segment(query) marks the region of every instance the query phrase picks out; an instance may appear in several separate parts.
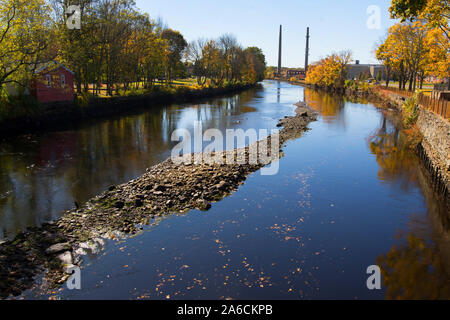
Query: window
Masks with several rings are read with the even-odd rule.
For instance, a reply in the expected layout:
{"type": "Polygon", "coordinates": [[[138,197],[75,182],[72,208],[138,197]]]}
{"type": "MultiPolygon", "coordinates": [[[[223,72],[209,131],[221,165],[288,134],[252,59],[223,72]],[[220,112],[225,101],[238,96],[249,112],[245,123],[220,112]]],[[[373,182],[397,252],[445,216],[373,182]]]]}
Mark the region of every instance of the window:
{"type": "Polygon", "coordinates": [[[47,74],[46,77],[46,82],[47,82],[46,84],[47,88],[51,88],[51,75],[47,74]]]}
{"type": "Polygon", "coordinates": [[[61,74],[61,87],[64,88],[66,84],[66,82],[65,75],[63,74],[61,74]]]}

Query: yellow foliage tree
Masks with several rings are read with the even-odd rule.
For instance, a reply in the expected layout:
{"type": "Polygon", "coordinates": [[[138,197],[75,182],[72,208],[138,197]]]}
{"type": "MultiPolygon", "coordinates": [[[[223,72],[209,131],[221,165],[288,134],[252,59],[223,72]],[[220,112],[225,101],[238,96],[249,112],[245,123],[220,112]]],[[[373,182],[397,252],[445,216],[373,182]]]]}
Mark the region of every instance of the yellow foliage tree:
{"type": "Polygon", "coordinates": [[[38,63],[46,61],[49,57],[48,50],[50,47],[52,35],[51,16],[51,9],[44,0],[2,0],[0,7],[0,89],[7,83],[15,82],[24,85],[31,71],[35,68],[38,63]]]}
{"type": "Polygon", "coordinates": [[[305,79],[306,83],[311,84],[318,86],[339,89],[343,89],[346,77],[346,70],[347,66],[351,60],[351,51],[343,51],[341,52],[332,54],[310,66],[305,79]]]}

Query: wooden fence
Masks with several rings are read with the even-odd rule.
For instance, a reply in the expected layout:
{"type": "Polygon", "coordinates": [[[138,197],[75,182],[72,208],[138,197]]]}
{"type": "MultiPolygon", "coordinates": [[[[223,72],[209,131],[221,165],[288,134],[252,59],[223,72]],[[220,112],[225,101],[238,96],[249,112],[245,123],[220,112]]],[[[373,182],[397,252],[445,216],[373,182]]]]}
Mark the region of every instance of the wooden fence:
{"type": "Polygon", "coordinates": [[[450,119],[450,101],[443,99],[437,99],[433,96],[426,96],[422,93],[420,93],[418,97],[418,102],[422,107],[435,113],[440,115],[441,116],[446,119],[450,119]]]}
{"type": "MultiPolygon", "coordinates": [[[[418,94],[418,103],[425,109],[433,112],[441,116],[446,119],[450,119],[450,101],[442,98],[439,92],[433,91],[429,97],[422,92],[418,94]]],[[[377,87],[377,90],[383,90],[393,92],[402,96],[407,97],[411,97],[416,93],[409,91],[401,90],[397,88],[389,87],[377,87]]]]}

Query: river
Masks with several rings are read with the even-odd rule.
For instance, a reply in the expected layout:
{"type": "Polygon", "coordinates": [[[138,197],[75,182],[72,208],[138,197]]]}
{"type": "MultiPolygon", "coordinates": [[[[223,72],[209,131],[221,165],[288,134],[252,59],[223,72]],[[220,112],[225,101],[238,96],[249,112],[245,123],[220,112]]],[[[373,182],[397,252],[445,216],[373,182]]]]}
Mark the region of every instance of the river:
{"type": "Polygon", "coordinates": [[[279,118],[293,114],[293,104],[301,100],[319,112],[319,120],[310,125],[310,131],[285,146],[278,175],[263,176],[256,172],[234,194],[215,204],[206,212],[195,211],[163,218],[130,239],[106,242],[99,252],[85,257],[82,269],[82,291],[64,288],[43,296],[37,289],[26,292],[24,298],[99,299],[376,299],[406,297],[449,298],[449,216],[443,200],[434,192],[430,178],[415,154],[408,146],[406,136],[394,114],[366,102],[359,103],[285,83],[265,81],[263,87],[229,97],[209,100],[196,104],[166,106],[142,113],[82,124],[68,130],[3,140],[0,144],[0,228],[4,236],[10,236],[26,227],[54,219],[73,206],[74,201],[81,203],[112,185],[122,183],[141,175],[146,168],[167,158],[175,142],[170,141],[171,133],[178,128],[192,129],[194,120],[203,121],[203,129],[250,128],[275,128],[279,118]],[[368,290],[366,269],[372,265],[383,265],[383,287],[379,290],[368,290]]]}

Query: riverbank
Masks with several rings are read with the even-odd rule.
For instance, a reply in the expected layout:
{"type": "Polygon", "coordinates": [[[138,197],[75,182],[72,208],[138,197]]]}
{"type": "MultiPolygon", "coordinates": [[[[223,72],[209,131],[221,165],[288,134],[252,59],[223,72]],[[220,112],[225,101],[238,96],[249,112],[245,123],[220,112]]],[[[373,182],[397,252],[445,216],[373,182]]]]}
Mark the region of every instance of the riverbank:
{"type": "Polygon", "coordinates": [[[220,88],[206,88],[200,89],[178,88],[172,92],[167,90],[160,90],[140,95],[117,96],[108,98],[92,97],[75,101],[51,103],[37,106],[34,111],[30,111],[27,115],[21,115],[5,118],[0,121],[0,137],[5,136],[11,136],[39,131],[40,132],[67,128],[86,119],[93,119],[106,117],[114,115],[120,115],[147,109],[165,104],[180,103],[190,103],[206,99],[241,92],[258,86],[261,84],[236,84],[220,88]]]}
{"type": "MultiPolygon", "coordinates": [[[[144,225],[151,224],[154,218],[173,213],[179,213],[194,209],[208,210],[213,203],[229,195],[241,185],[249,174],[261,168],[263,164],[245,164],[225,165],[204,163],[187,165],[176,165],[169,159],[148,169],[146,173],[139,178],[119,186],[111,186],[109,190],[89,201],[80,208],[69,211],[57,221],[44,225],[40,228],[33,228],[19,235],[13,240],[0,245],[0,297],[16,296],[33,285],[36,275],[45,272],[45,286],[52,287],[63,284],[69,276],[65,274],[65,267],[72,265],[80,265],[82,257],[106,239],[123,237],[138,232],[144,225]]],[[[280,148],[287,140],[299,137],[307,128],[308,124],[316,119],[316,113],[299,103],[295,116],[283,118],[278,124],[282,128],[279,134],[280,148]]],[[[236,157],[244,155],[247,160],[250,147],[232,151],[236,157]]],[[[273,155],[269,162],[278,160],[279,155],[273,155]]],[[[223,158],[226,157],[226,151],[215,155],[223,158]]],[[[268,137],[268,150],[272,140],[268,137]]]]}
{"type": "MultiPolygon", "coordinates": [[[[416,150],[425,165],[429,171],[436,185],[437,191],[446,198],[450,205],[450,134],[450,122],[442,117],[426,109],[419,105],[417,109],[417,119],[414,125],[421,136],[421,140],[417,142],[416,150]]],[[[404,103],[406,98],[393,92],[378,90],[372,90],[373,94],[386,105],[393,107],[402,112],[404,103]]]]}

